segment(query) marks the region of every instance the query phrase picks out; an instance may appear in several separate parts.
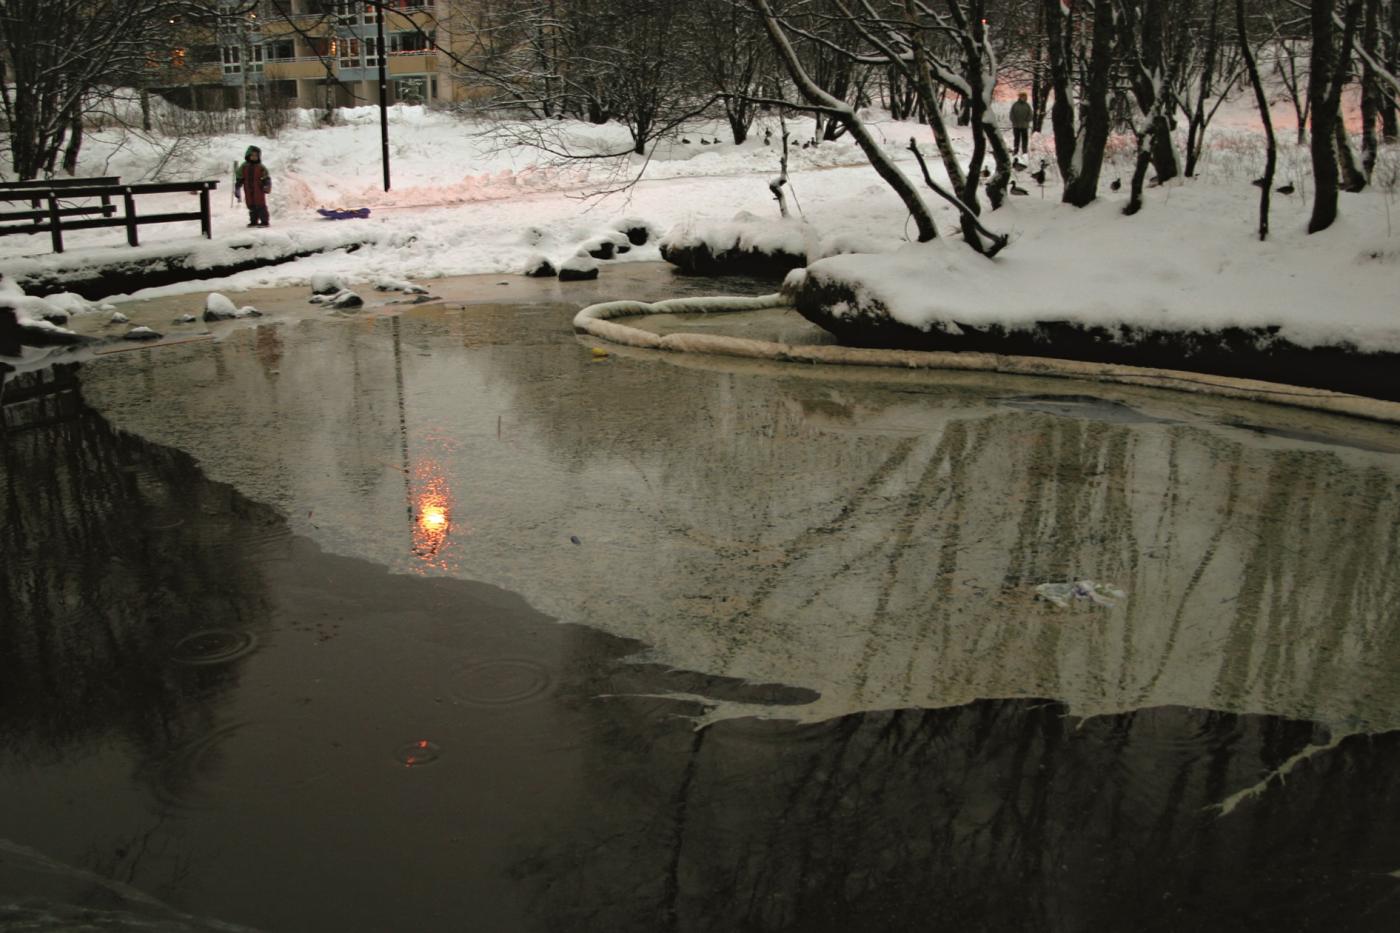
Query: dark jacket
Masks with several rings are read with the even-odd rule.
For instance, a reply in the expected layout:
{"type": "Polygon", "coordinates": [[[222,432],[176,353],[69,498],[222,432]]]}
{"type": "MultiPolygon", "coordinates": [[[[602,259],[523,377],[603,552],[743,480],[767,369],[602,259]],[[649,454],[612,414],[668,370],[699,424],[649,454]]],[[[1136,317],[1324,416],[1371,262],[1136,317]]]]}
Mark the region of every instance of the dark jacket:
{"type": "Polygon", "coordinates": [[[1010,111],[1010,120],[1013,128],[1029,128],[1033,117],[1032,109],[1029,103],[1019,99],[1012,104],[1010,111]]]}
{"type": "Polygon", "coordinates": [[[246,202],[249,207],[266,205],[266,195],[271,189],[271,175],[261,161],[261,154],[259,148],[250,146],[245,153],[245,159],[238,167],[235,174],[235,193],[246,192],[246,202]],[[249,161],[248,156],[256,153],[259,157],[258,161],[249,161]]]}

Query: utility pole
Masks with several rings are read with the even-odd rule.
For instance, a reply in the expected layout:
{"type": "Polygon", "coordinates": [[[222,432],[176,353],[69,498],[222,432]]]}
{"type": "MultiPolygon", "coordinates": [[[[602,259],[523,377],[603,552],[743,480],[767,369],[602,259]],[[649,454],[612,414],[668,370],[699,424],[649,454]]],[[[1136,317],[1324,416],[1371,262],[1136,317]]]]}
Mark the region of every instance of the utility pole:
{"type": "Polygon", "coordinates": [[[387,101],[386,50],[384,30],[384,8],[381,2],[376,3],[378,76],[383,176],[383,188],[387,193],[390,189],[390,164],[387,110],[387,101]]]}

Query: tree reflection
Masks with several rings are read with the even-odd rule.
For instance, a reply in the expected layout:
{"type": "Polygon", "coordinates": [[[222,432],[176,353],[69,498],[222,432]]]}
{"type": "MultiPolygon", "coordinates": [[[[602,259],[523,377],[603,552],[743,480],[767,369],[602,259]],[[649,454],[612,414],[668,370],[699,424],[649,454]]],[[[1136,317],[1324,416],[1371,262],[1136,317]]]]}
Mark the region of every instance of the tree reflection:
{"type": "Polygon", "coordinates": [[[103,736],[121,736],[150,758],[208,727],[218,697],[237,683],[237,666],[188,666],[171,662],[172,649],[182,636],[201,629],[257,629],[267,612],[257,571],[232,544],[235,528],[261,530],[281,522],[275,514],[244,501],[230,489],[204,482],[190,456],[117,432],[69,389],[76,403],[66,417],[11,427],[0,450],[0,545],[6,558],[0,562],[0,738],[11,761],[56,758],[81,751],[103,736]]]}
{"type": "Polygon", "coordinates": [[[872,930],[1301,929],[1334,924],[1357,930],[1386,930],[1387,912],[1371,908],[1394,894],[1388,866],[1400,862],[1400,790],[1389,776],[1400,762],[1400,734],[1347,738],[1223,816],[1217,805],[1229,795],[1260,780],[1292,754],[1327,741],[1327,730],[1301,722],[1170,707],[1080,721],[1067,717],[1062,705],[1040,701],[984,701],[949,710],[901,710],[848,717],[821,728],[733,720],[641,752],[620,742],[598,751],[595,779],[666,756],[670,783],[652,788],[623,784],[609,820],[587,812],[567,835],[612,840],[585,853],[564,845],[519,865],[518,871],[548,891],[538,909],[575,930],[872,930]]]}

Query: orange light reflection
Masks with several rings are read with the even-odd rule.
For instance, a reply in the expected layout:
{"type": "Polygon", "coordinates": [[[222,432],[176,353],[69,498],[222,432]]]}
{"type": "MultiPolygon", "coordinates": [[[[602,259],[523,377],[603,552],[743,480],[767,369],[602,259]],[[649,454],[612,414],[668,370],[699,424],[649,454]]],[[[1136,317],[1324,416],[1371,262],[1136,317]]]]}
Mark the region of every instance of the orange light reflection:
{"type": "Polygon", "coordinates": [[[415,464],[412,473],[415,492],[413,497],[414,521],[412,530],[414,554],[427,565],[445,570],[445,561],[440,557],[452,527],[451,513],[452,509],[451,497],[441,465],[432,460],[423,460],[415,464]]]}

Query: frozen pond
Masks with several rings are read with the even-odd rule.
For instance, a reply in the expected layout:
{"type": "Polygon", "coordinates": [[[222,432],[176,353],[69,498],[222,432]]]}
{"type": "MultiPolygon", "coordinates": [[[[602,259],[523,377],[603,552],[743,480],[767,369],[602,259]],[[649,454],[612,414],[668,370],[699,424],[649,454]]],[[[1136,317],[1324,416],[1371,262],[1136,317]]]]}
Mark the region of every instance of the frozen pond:
{"type": "MultiPolygon", "coordinates": [[[[63,410],[6,435],[0,470],[0,923],[72,930],[92,910],[130,929],[385,930],[782,930],[1393,929],[1400,891],[1400,430],[1277,408],[1053,380],[794,366],[605,348],[571,334],[570,317],[587,301],[717,292],[640,264],[580,290],[495,276],[432,284],[445,303],[344,316],[305,310],[302,292],[233,297],[283,315],[184,345],[109,354],[83,366],[63,410]],[[1113,584],[1127,595],[1114,605],[1039,599],[1036,585],[1085,579],[1113,584]]],[[[801,335],[797,318],[763,314],[735,320],[744,336],[801,335]]],[[[126,312],[164,321],[186,297],[126,312]]],[[[714,328],[698,317],[641,326],[714,328]]]]}

